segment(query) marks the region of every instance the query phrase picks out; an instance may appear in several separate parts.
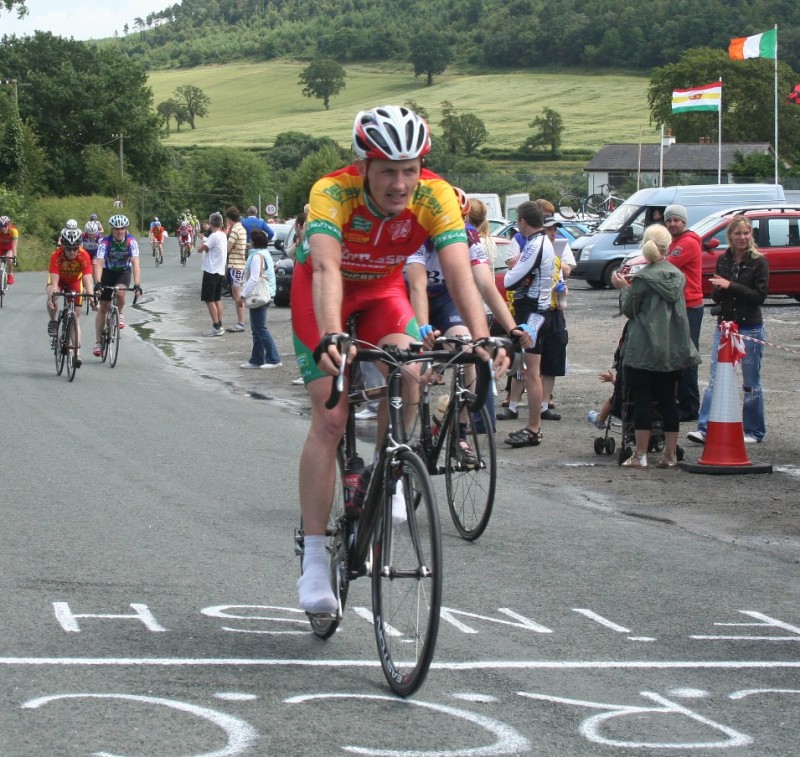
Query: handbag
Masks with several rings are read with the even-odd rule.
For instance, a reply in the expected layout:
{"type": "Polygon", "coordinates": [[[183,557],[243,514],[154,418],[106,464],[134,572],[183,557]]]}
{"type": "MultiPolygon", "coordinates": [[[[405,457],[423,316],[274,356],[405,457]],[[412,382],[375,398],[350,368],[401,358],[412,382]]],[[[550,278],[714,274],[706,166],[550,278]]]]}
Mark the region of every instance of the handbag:
{"type": "Polygon", "coordinates": [[[245,307],[249,309],[262,307],[271,303],[271,299],[268,281],[262,274],[259,279],[253,290],[244,300],[245,307]]]}

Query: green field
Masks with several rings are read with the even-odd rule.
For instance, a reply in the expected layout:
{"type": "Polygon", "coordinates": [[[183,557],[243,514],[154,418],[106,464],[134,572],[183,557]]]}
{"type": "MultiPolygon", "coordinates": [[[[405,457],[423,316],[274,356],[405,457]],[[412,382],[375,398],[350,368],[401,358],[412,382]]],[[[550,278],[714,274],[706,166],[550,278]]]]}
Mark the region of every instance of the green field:
{"type": "Polygon", "coordinates": [[[436,78],[432,87],[424,87],[424,77],[415,78],[410,67],[382,65],[349,66],[346,90],[331,101],[331,110],[325,111],[321,101],[303,97],[297,78],[306,64],[284,60],[260,63],[234,64],[179,70],[152,71],[148,76],[156,104],[173,96],[174,88],[187,84],[198,86],[212,99],[208,116],[198,120],[195,131],[186,126],[166,139],[168,145],[270,146],[279,132],[298,131],[317,137],[328,136],[347,146],[355,111],[387,103],[399,104],[411,99],[427,109],[436,130],[441,101],[449,100],[459,112],[473,112],[483,120],[489,132],[489,147],[517,148],[531,132],[528,125],[546,106],[560,112],[565,122],[562,148],[585,148],[596,150],[605,143],[636,142],[657,142],[658,134],[650,122],[646,96],[649,78],[622,74],[494,72],[478,75],[458,75],[451,72],[436,78]]]}

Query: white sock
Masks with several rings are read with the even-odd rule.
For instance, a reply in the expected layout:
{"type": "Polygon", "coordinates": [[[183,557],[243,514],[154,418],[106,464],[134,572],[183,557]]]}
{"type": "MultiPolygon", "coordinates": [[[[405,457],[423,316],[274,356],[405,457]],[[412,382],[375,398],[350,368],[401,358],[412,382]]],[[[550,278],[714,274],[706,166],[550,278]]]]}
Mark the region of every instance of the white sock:
{"type": "Polygon", "coordinates": [[[542,412],[544,412],[549,409],[549,404],[546,400],[541,403],[540,410],[542,412]]]}
{"type": "Polygon", "coordinates": [[[304,611],[311,613],[335,613],[338,607],[338,603],[331,587],[325,536],[305,536],[304,543],[303,573],[298,580],[297,585],[299,596],[299,604],[304,611]]]}
{"type": "Polygon", "coordinates": [[[519,403],[515,401],[510,401],[508,406],[509,410],[513,412],[516,411],[519,403]]]}

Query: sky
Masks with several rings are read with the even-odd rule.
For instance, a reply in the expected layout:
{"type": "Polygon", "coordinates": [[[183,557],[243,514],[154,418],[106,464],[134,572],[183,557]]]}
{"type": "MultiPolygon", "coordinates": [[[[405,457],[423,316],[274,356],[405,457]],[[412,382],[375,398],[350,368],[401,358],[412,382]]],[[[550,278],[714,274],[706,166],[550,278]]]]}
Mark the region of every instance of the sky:
{"type": "Polygon", "coordinates": [[[113,36],[116,29],[121,36],[126,22],[133,31],[133,22],[136,17],[146,18],[149,13],[162,10],[175,4],[169,0],[27,0],[26,5],[30,13],[22,20],[17,20],[16,11],[6,12],[4,8],[0,14],[0,36],[5,34],[30,35],[36,30],[49,31],[59,36],[83,40],[113,36]]]}

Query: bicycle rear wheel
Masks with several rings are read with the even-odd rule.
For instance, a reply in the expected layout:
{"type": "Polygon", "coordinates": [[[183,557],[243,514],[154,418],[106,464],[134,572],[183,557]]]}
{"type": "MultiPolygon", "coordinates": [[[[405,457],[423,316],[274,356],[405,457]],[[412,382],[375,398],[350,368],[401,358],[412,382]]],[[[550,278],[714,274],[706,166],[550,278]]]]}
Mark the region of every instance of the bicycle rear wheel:
{"type": "Polygon", "coordinates": [[[565,194],[559,199],[558,208],[562,216],[566,218],[572,218],[581,210],[581,199],[572,194],[565,194]]]}
{"type": "MultiPolygon", "coordinates": [[[[344,518],[344,454],[341,446],[337,451],[336,478],[333,497],[333,504],[326,533],[328,541],[327,548],[329,554],[331,583],[333,591],[339,601],[339,608],[336,614],[309,614],[309,620],[313,632],[318,638],[327,639],[335,633],[341,621],[346,602],[349,583],[347,568],[347,533],[343,530],[344,518]]],[[[301,572],[302,570],[302,554],[301,556],[301,572]]]]}
{"type": "Polygon", "coordinates": [[[4,266],[0,271],[0,307],[2,309],[7,286],[7,273],[4,266]]]}
{"type": "Polygon", "coordinates": [[[119,322],[119,312],[115,310],[110,312],[107,320],[108,332],[108,348],[109,363],[111,368],[115,367],[117,361],[120,337],[119,322]]]}
{"type": "Polygon", "coordinates": [[[606,203],[604,196],[597,194],[592,194],[587,198],[586,207],[589,212],[595,214],[599,214],[604,212],[606,203]]]}
{"type": "Polygon", "coordinates": [[[66,314],[62,314],[58,323],[57,333],[53,340],[53,344],[55,360],[56,372],[59,377],[62,373],[64,368],[66,356],[64,346],[67,341],[66,333],[67,319],[66,314]]]}
{"type": "Polygon", "coordinates": [[[77,357],[79,347],[77,325],[77,321],[74,315],[69,314],[67,318],[66,333],[66,340],[63,347],[66,353],[66,367],[67,377],[70,382],[74,380],[77,368],[77,357]]]}
{"type": "Polygon", "coordinates": [[[383,491],[382,514],[373,545],[372,597],[374,626],[380,660],[386,679],[394,692],[403,697],[412,695],[425,680],[434,652],[438,632],[443,580],[440,523],[430,479],[421,460],[412,451],[404,450],[397,454],[398,467],[387,471],[383,491]],[[392,496],[397,481],[400,485],[406,507],[404,520],[392,516],[392,496]]]}
{"type": "Polygon", "coordinates": [[[469,414],[470,420],[465,427],[459,424],[459,416],[465,413],[455,413],[447,430],[445,465],[445,475],[448,506],[455,526],[461,537],[468,540],[475,540],[485,531],[492,513],[496,486],[496,448],[492,422],[485,405],[478,413],[469,414]],[[469,446],[467,450],[462,444],[462,440],[469,446]]]}

